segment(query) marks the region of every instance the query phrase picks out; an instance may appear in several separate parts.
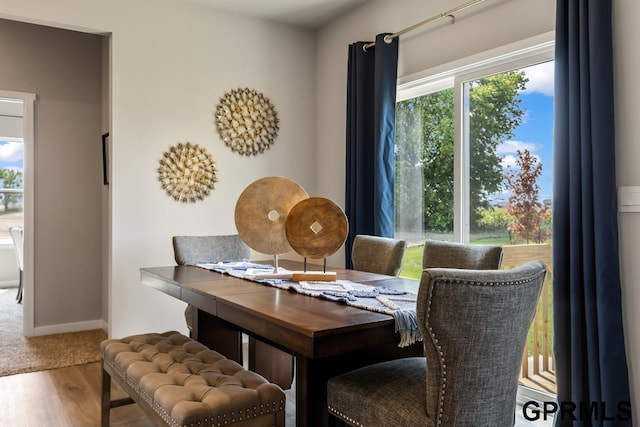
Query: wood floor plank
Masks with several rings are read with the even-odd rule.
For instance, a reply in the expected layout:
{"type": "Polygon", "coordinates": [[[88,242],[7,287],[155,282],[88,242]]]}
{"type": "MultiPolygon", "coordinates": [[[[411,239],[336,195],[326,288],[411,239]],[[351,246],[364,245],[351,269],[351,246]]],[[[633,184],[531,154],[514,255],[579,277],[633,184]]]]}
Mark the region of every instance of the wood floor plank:
{"type": "MultiPolygon", "coordinates": [[[[100,427],[100,395],[101,373],[100,362],[52,370],[0,377],[0,426],[15,427],[100,427]]],[[[154,427],[152,423],[135,404],[111,410],[111,425],[119,427],[154,427]]],[[[118,386],[112,386],[112,398],[126,397],[124,393],[118,386]]]]}
{"type": "MultiPolygon", "coordinates": [[[[100,427],[101,368],[100,362],[88,364],[37,372],[0,377],[0,427],[100,427]]],[[[132,404],[112,409],[110,415],[111,427],[154,427],[153,423],[136,405],[132,404]]],[[[287,427],[295,426],[295,394],[287,390],[287,427]]],[[[112,382],[111,398],[116,399],[126,397],[126,393],[116,384],[112,382]]]]}
{"type": "Polygon", "coordinates": [[[47,371],[30,373],[0,378],[0,425],[6,426],[37,427],[45,425],[60,426],[65,426],[69,425],[62,403],[55,390],[55,386],[51,381],[47,371]]]}

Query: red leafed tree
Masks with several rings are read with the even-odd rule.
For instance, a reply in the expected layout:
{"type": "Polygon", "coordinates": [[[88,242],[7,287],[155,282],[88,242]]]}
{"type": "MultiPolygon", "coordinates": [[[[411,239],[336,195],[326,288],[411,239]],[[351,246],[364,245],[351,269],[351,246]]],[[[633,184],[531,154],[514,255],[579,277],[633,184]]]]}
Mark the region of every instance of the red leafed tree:
{"type": "Polygon", "coordinates": [[[549,208],[538,201],[539,186],[536,182],[542,171],[542,164],[533,156],[529,150],[517,151],[518,156],[516,162],[518,168],[505,174],[506,185],[511,191],[507,212],[510,218],[510,230],[518,240],[529,242],[541,243],[550,237],[551,231],[549,225],[551,214],[549,208]]]}

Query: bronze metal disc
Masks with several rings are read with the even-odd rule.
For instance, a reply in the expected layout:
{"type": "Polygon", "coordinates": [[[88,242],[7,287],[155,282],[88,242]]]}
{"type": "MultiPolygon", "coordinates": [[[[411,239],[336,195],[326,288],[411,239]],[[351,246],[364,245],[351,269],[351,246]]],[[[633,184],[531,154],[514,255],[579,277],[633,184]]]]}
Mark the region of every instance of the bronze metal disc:
{"type": "Polygon", "coordinates": [[[307,198],[308,194],[300,185],[289,179],[281,177],[265,177],[255,181],[242,192],[237,201],[235,209],[235,222],[238,233],[244,242],[253,249],[264,254],[275,255],[286,253],[292,250],[287,240],[285,232],[285,222],[291,208],[299,202],[307,198]]]}
{"type": "Polygon", "coordinates": [[[320,197],[310,197],[299,202],[292,208],[286,220],[286,237],[294,251],[302,256],[314,259],[325,258],[333,254],[340,249],[346,239],[348,231],[348,222],[345,214],[341,208],[331,200],[320,197]]]}

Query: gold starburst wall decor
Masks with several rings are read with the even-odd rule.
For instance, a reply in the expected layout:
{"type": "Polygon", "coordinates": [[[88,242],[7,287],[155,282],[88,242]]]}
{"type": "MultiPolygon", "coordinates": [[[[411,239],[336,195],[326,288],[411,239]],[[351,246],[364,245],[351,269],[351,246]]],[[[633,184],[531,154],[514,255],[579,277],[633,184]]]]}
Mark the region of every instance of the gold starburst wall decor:
{"type": "Polygon", "coordinates": [[[256,155],[270,148],[278,134],[279,122],[274,106],[267,97],[253,89],[241,88],[225,93],[216,109],[215,120],[218,133],[227,146],[233,151],[243,155],[256,155]]]}
{"type": "Polygon", "coordinates": [[[217,169],[212,156],[203,147],[187,142],[175,145],[165,152],[158,168],[159,180],[164,190],[176,201],[187,203],[194,203],[199,200],[203,200],[214,189],[214,185],[217,180],[217,169]]]}

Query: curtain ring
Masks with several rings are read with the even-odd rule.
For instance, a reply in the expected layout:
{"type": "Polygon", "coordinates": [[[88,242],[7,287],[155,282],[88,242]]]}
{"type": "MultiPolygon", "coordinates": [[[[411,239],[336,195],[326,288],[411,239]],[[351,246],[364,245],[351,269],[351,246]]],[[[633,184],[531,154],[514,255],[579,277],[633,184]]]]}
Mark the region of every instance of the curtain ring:
{"type": "Polygon", "coordinates": [[[447,17],[451,19],[451,24],[455,24],[455,16],[452,14],[448,14],[450,15],[446,15],[447,17]]]}

